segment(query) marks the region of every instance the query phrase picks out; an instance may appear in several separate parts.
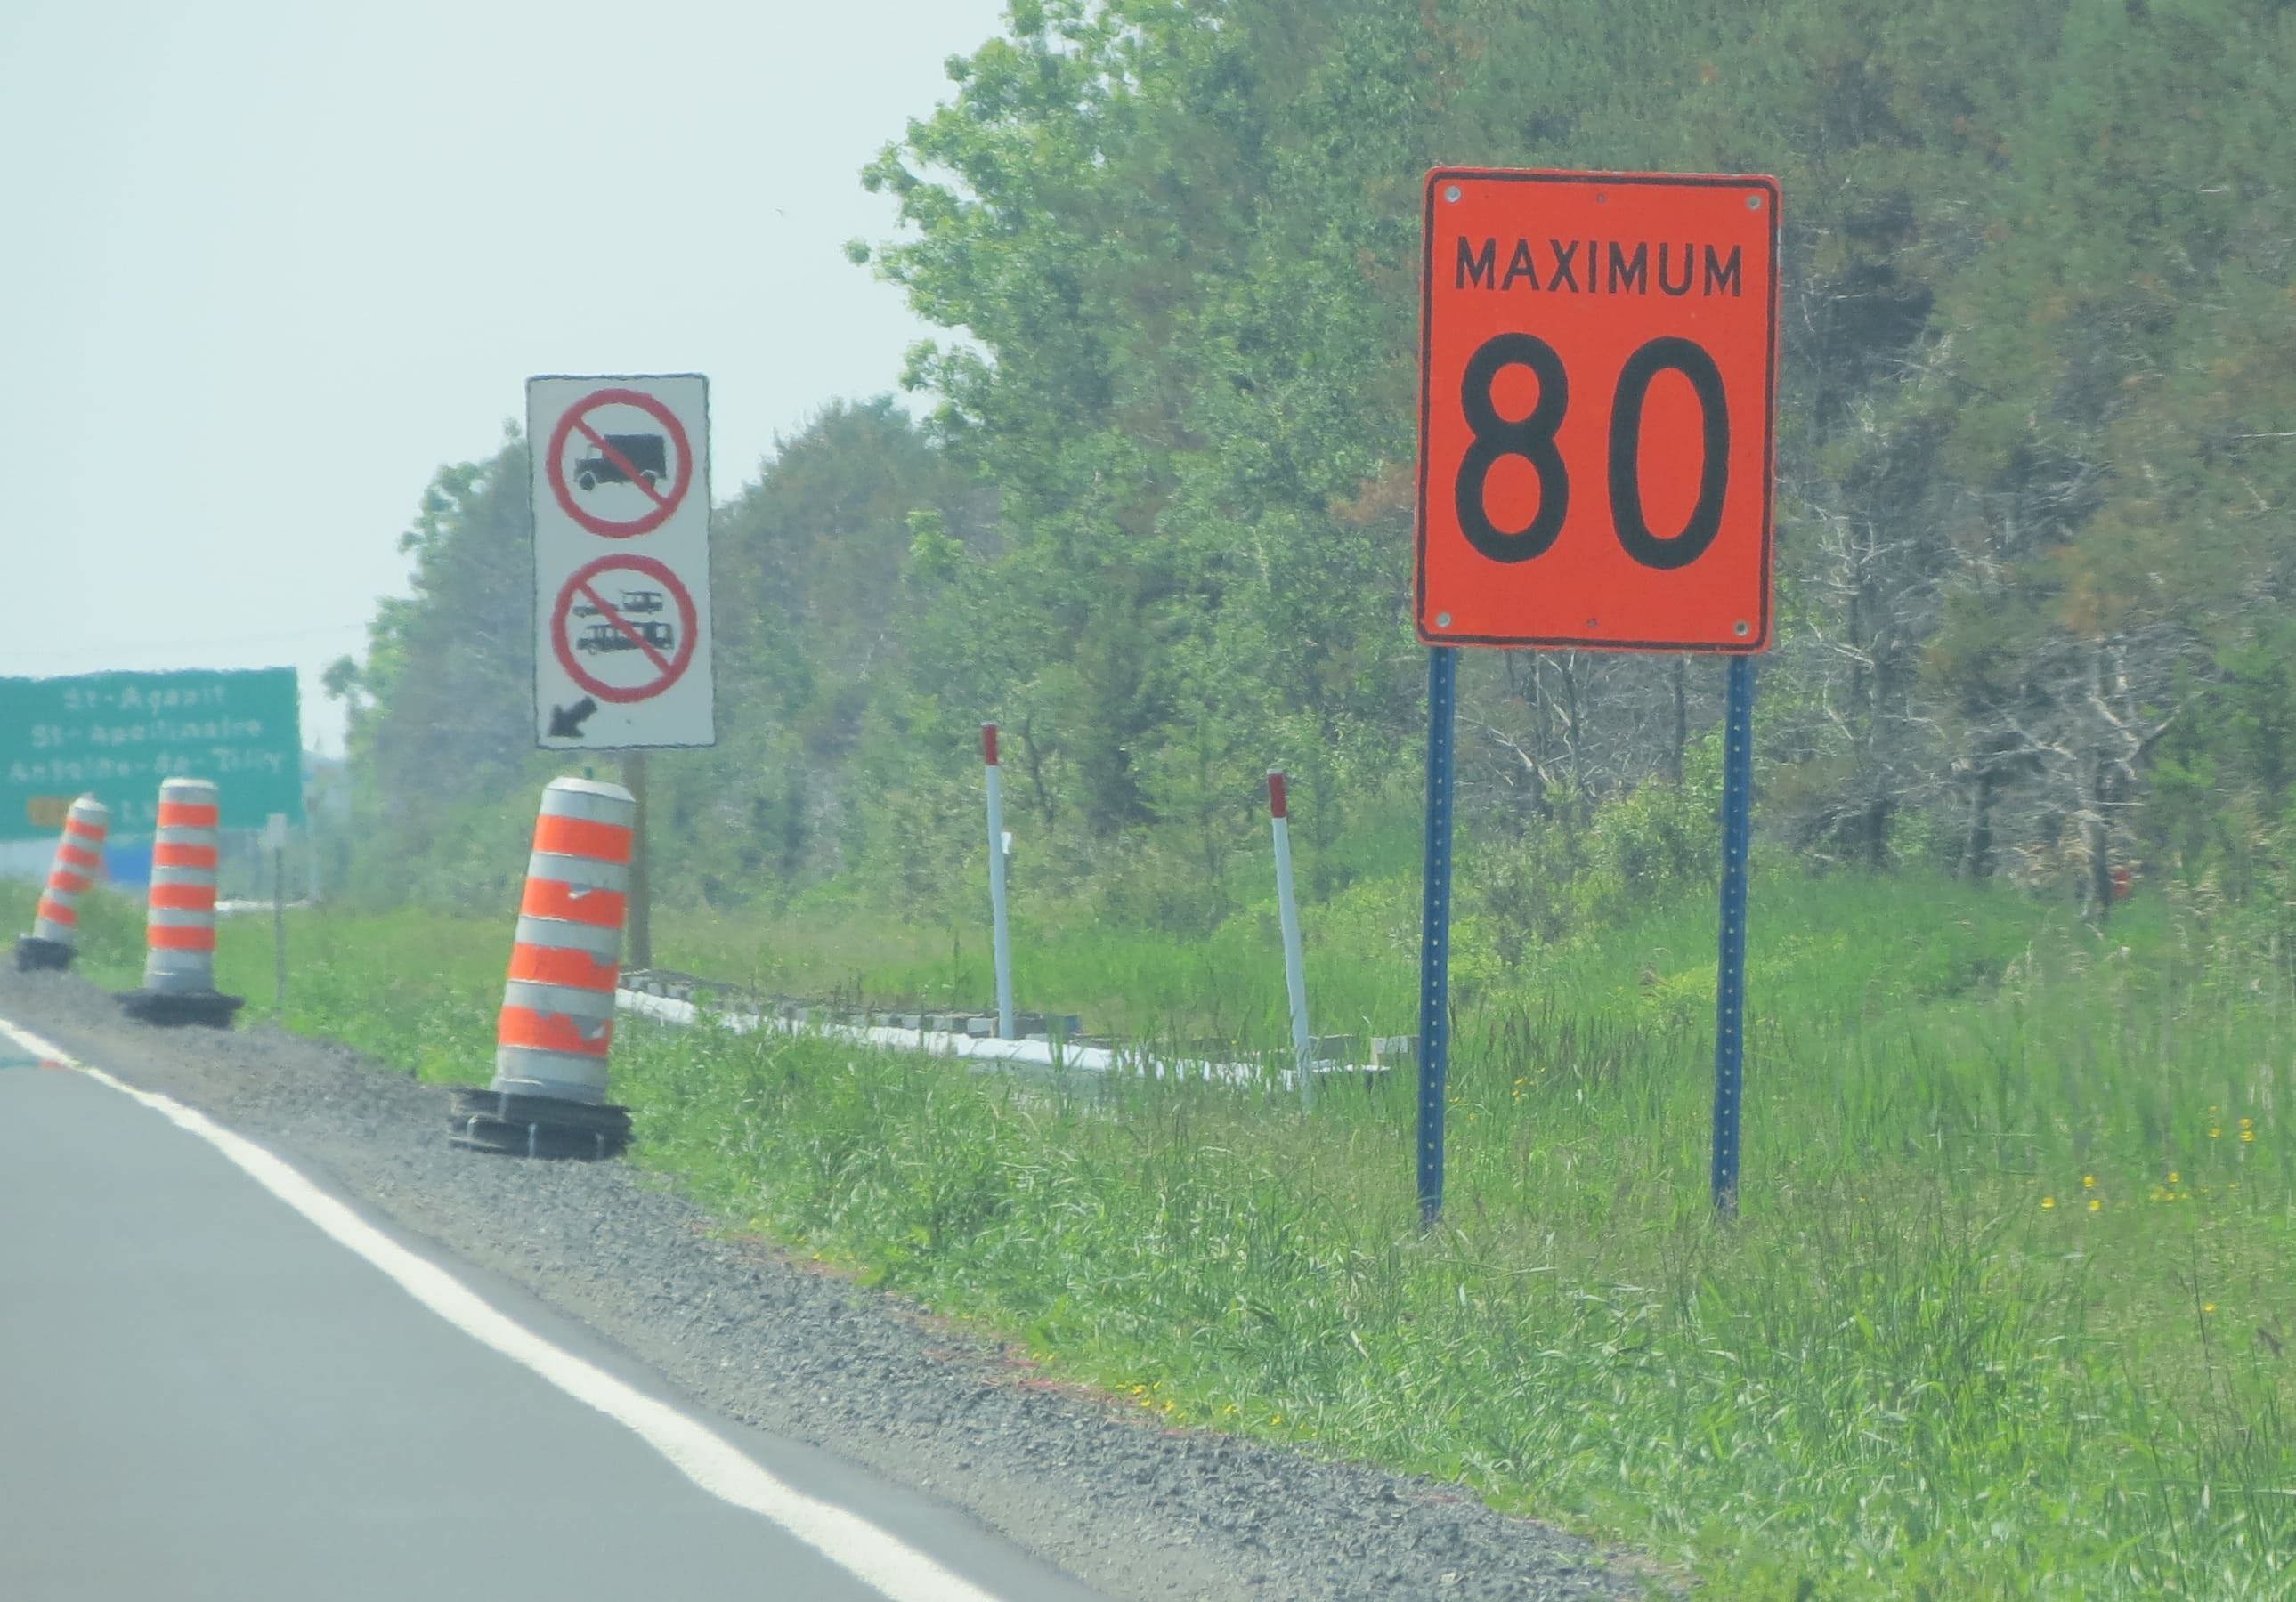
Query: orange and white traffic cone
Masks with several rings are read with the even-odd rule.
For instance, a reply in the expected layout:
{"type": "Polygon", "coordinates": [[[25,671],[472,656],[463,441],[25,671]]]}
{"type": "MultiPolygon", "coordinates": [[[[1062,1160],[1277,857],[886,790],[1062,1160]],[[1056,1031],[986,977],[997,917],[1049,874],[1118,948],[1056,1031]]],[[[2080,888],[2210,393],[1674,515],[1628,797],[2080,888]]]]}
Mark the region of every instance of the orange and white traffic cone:
{"type": "Polygon", "coordinates": [[[219,856],[219,798],[217,785],[203,780],[170,778],[161,783],[147,912],[147,953],[143,988],[119,996],[124,1010],[140,1021],[164,1026],[192,1024],[226,1027],[244,999],[217,993],[214,981],[217,882],[219,856]]]}
{"type": "Polygon", "coordinates": [[[109,812],[92,793],[71,802],[30,933],[20,938],[15,951],[18,971],[68,969],[75,952],[79,898],[101,872],[101,850],[107,833],[109,812]]]}
{"type": "Polygon", "coordinates": [[[529,1156],[606,1157],[626,1146],[630,1130],[627,1110],[606,1101],[621,942],[636,813],[634,797],[619,785],[562,777],[545,788],[537,821],[499,1021],[495,1076],[488,1090],[461,1089],[453,1094],[455,1144],[529,1156]]]}

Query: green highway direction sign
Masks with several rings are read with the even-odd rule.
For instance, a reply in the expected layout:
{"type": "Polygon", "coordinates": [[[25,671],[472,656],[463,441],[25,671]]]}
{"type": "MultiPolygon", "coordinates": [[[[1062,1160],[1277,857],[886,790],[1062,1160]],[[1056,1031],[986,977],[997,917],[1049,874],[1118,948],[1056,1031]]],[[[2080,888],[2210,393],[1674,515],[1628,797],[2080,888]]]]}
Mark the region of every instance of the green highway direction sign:
{"type": "Polygon", "coordinates": [[[50,838],[72,797],[91,791],[110,808],[114,836],[144,835],[155,830],[159,782],[172,776],[208,779],[219,786],[222,828],[260,829],[274,812],[299,823],[304,816],[297,676],[292,667],[254,670],[95,674],[45,679],[0,677],[0,840],[50,838]]]}

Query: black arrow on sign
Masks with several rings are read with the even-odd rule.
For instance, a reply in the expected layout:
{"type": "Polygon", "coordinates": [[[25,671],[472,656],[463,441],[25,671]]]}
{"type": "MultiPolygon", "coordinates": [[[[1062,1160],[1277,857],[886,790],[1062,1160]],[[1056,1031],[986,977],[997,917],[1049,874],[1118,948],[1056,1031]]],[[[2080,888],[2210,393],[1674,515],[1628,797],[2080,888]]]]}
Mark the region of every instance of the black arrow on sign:
{"type": "Polygon", "coordinates": [[[581,724],[599,709],[594,699],[586,697],[570,707],[552,708],[547,733],[550,738],[578,739],[582,735],[581,724]]]}

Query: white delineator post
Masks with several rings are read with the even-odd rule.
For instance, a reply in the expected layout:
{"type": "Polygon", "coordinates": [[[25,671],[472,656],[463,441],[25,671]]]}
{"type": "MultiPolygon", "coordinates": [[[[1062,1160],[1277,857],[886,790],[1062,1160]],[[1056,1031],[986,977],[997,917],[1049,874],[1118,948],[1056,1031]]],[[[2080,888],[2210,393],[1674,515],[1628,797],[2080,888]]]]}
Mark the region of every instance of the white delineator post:
{"type": "Polygon", "coordinates": [[[999,1039],[1015,1038],[1015,1022],[1007,909],[1006,883],[997,724],[987,722],[980,727],[986,774],[986,797],[995,971],[999,1039]]]}
{"type": "Polygon", "coordinates": [[[284,899],[285,854],[288,835],[288,821],[285,813],[275,813],[268,814],[263,842],[272,857],[274,895],[275,1006],[283,1009],[287,969],[283,911],[284,899]]]}
{"type": "Polygon", "coordinates": [[[1288,805],[1285,776],[1281,771],[1270,770],[1267,775],[1276,870],[1279,906],[1292,1029],[1297,1070],[1303,1105],[1313,1106],[1313,1058],[1305,980],[1301,931],[1294,888],[1292,862],[1288,834],[1288,805]]]}

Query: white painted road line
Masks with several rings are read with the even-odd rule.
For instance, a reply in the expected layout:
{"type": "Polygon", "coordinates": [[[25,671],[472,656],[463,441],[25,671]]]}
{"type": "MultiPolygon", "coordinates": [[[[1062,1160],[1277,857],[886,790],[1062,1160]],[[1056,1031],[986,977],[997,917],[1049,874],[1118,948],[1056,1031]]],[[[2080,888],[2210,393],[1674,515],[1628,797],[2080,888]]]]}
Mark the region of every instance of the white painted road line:
{"type": "Polygon", "coordinates": [[[536,1335],[492,1306],[452,1275],[387,1238],[272,1153],[168,1097],[137,1089],[3,1018],[0,1031],[45,1063],[69,1067],[149,1108],[202,1140],[330,1237],[384,1273],[418,1303],[473,1338],[525,1367],[562,1391],[635,1433],[697,1486],[734,1507],[760,1515],[894,1602],[995,1602],[994,1597],[858,1516],[806,1494],[764,1468],[706,1426],[536,1335]]]}

